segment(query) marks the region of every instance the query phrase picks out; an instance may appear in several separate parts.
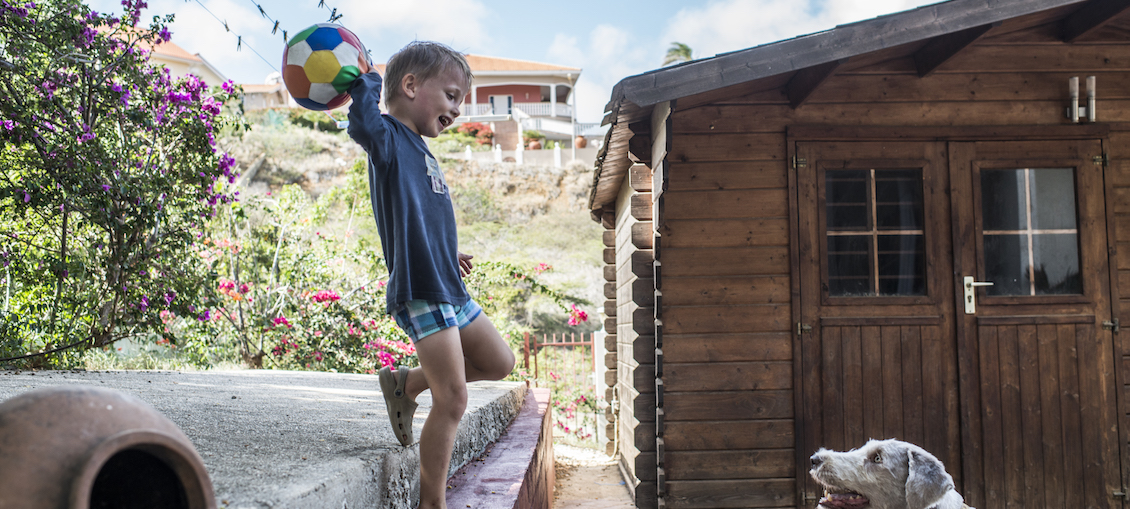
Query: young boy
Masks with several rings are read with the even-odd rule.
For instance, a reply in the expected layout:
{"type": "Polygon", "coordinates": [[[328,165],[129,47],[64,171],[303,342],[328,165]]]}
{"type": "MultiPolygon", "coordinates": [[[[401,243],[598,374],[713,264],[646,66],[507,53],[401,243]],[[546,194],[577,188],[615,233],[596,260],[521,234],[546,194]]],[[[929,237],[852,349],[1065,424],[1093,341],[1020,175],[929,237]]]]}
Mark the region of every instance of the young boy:
{"type": "Polygon", "coordinates": [[[385,75],[388,115],[381,115],[378,105],[383,80],[362,57],[359,62],[363,74],[350,88],[349,135],[368,152],[371,200],[390,277],[387,289],[387,308],[415,344],[421,368],[379,371],[379,379],[395,434],[402,445],[412,444],[412,419],[417,394],[430,388],[433,404],[420,436],[420,509],[444,508],[447,476],[456,429],[467,405],[467,382],[503,379],[513,369],[515,358],[508,345],[476,303],[471,300],[461,279],[472,270],[471,257],[459,252],[453,206],[442,171],[421,136],[435,137],[460,115],[459,107],[470,87],[471,71],[463,56],[444,45],[431,42],[411,42],[388,62],[385,75]]]}

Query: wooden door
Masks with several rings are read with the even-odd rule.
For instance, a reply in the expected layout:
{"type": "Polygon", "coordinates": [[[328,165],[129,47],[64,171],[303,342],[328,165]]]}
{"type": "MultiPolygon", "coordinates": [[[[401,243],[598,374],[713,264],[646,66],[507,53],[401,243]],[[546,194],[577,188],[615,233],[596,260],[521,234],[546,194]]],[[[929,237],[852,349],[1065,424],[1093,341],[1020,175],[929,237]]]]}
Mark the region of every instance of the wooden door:
{"type": "Polygon", "coordinates": [[[1112,333],[1102,327],[1112,319],[1101,157],[1100,140],[1083,141],[983,142],[951,143],[949,150],[953,186],[955,285],[960,301],[957,312],[961,391],[964,474],[963,493],[969,505],[980,508],[1077,507],[1122,507],[1122,499],[1111,495],[1122,490],[1116,376],[1116,353],[1112,333]]]}
{"type": "MultiPolygon", "coordinates": [[[[802,507],[813,507],[821,491],[807,475],[807,457],[820,447],[842,450],[858,447],[870,438],[897,438],[925,446],[950,466],[960,465],[960,444],[952,273],[951,220],[946,143],[942,142],[816,142],[797,144],[797,168],[801,302],[799,323],[801,390],[798,466],[802,507]]],[[[960,480],[960,469],[951,467],[951,473],[960,480]]]]}

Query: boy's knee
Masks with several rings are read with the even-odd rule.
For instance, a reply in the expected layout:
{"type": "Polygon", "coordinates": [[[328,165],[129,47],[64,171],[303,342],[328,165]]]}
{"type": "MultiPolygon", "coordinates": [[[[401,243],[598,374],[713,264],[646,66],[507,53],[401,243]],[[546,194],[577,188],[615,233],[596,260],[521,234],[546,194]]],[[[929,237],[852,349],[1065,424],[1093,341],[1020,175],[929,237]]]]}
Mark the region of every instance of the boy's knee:
{"type": "Polygon", "coordinates": [[[465,383],[462,384],[454,383],[443,387],[432,387],[433,406],[432,412],[440,411],[458,421],[461,418],[468,404],[468,391],[465,383]]]}
{"type": "Polygon", "coordinates": [[[499,361],[497,370],[494,374],[496,379],[500,380],[510,375],[516,364],[516,359],[514,353],[508,350],[506,355],[499,361]]]}

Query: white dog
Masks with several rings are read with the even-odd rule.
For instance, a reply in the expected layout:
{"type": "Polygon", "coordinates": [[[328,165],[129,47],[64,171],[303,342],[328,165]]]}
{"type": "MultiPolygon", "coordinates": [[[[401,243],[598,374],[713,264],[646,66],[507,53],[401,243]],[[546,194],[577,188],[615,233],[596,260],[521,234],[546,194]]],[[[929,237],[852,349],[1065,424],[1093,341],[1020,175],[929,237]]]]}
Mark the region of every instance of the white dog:
{"type": "Polygon", "coordinates": [[[819,501],[819,508],[826,509],[962,509],[967,507],[962,496],[955,491],[953,479],[945,470],[944,465],[934,456],[916,445],[896,440],[870,440],[863,447],[846,452],[839,452],[822,449],[812,455],[810,475],[825,488],[825,496],[819,501]]]}

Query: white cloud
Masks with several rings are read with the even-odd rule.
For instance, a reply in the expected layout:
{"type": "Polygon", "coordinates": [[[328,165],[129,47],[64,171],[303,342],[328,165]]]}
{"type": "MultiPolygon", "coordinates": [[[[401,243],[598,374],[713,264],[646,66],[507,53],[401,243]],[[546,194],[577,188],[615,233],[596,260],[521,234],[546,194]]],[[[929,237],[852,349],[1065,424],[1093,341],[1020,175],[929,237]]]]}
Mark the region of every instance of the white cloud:
{"type": "Polygon", "coordinates": [[[643,72],[651,68],[648,47],[624,29],[610,25],[598,25],[590,31],[585,40],[581,41],[575,36],[557,33],[546,55],[546,60],[558,64],[582,68],[582,74],[576,85],[576,103],[579,122],[599,122],[603,115],[603,109],[608,100],[613,86],[625,77],[643,72]]]}
{"type": "Polygon", "coordinates": [[[457,50],[467,52],[479,52],[490,46],[491,38],[485,24],[492,11],[479,0],[404,0],[393,2],[375,2],[371,0],[347,0],[339,2],[339,10],[349,14],[348,26],[355,31],[386,39],[408,42],[414,40],[431,40],[446,44],[457,50]]]}
{"type": "Polygon", "coordinates": [[[676,41],[689,45],[694,52],[694,58],[702,58],[772,42],[821,29],[809,11],[808,2],[793,0],[722,0],[708,3],[704,6],[684,8],[670,18],[659,42],[661,46],[656,63],[658,65],[670,44],[676,41]]]}
{"type": "Polygon", "coordinates": [[[693,49],[695,58],[702,58],[835,28],[835,26],[911,9],[937,0],[714,0],[703,6],[682,9],[669,20],[661,38],[660,59],[672,42],[685,43],[693,49]]]}

